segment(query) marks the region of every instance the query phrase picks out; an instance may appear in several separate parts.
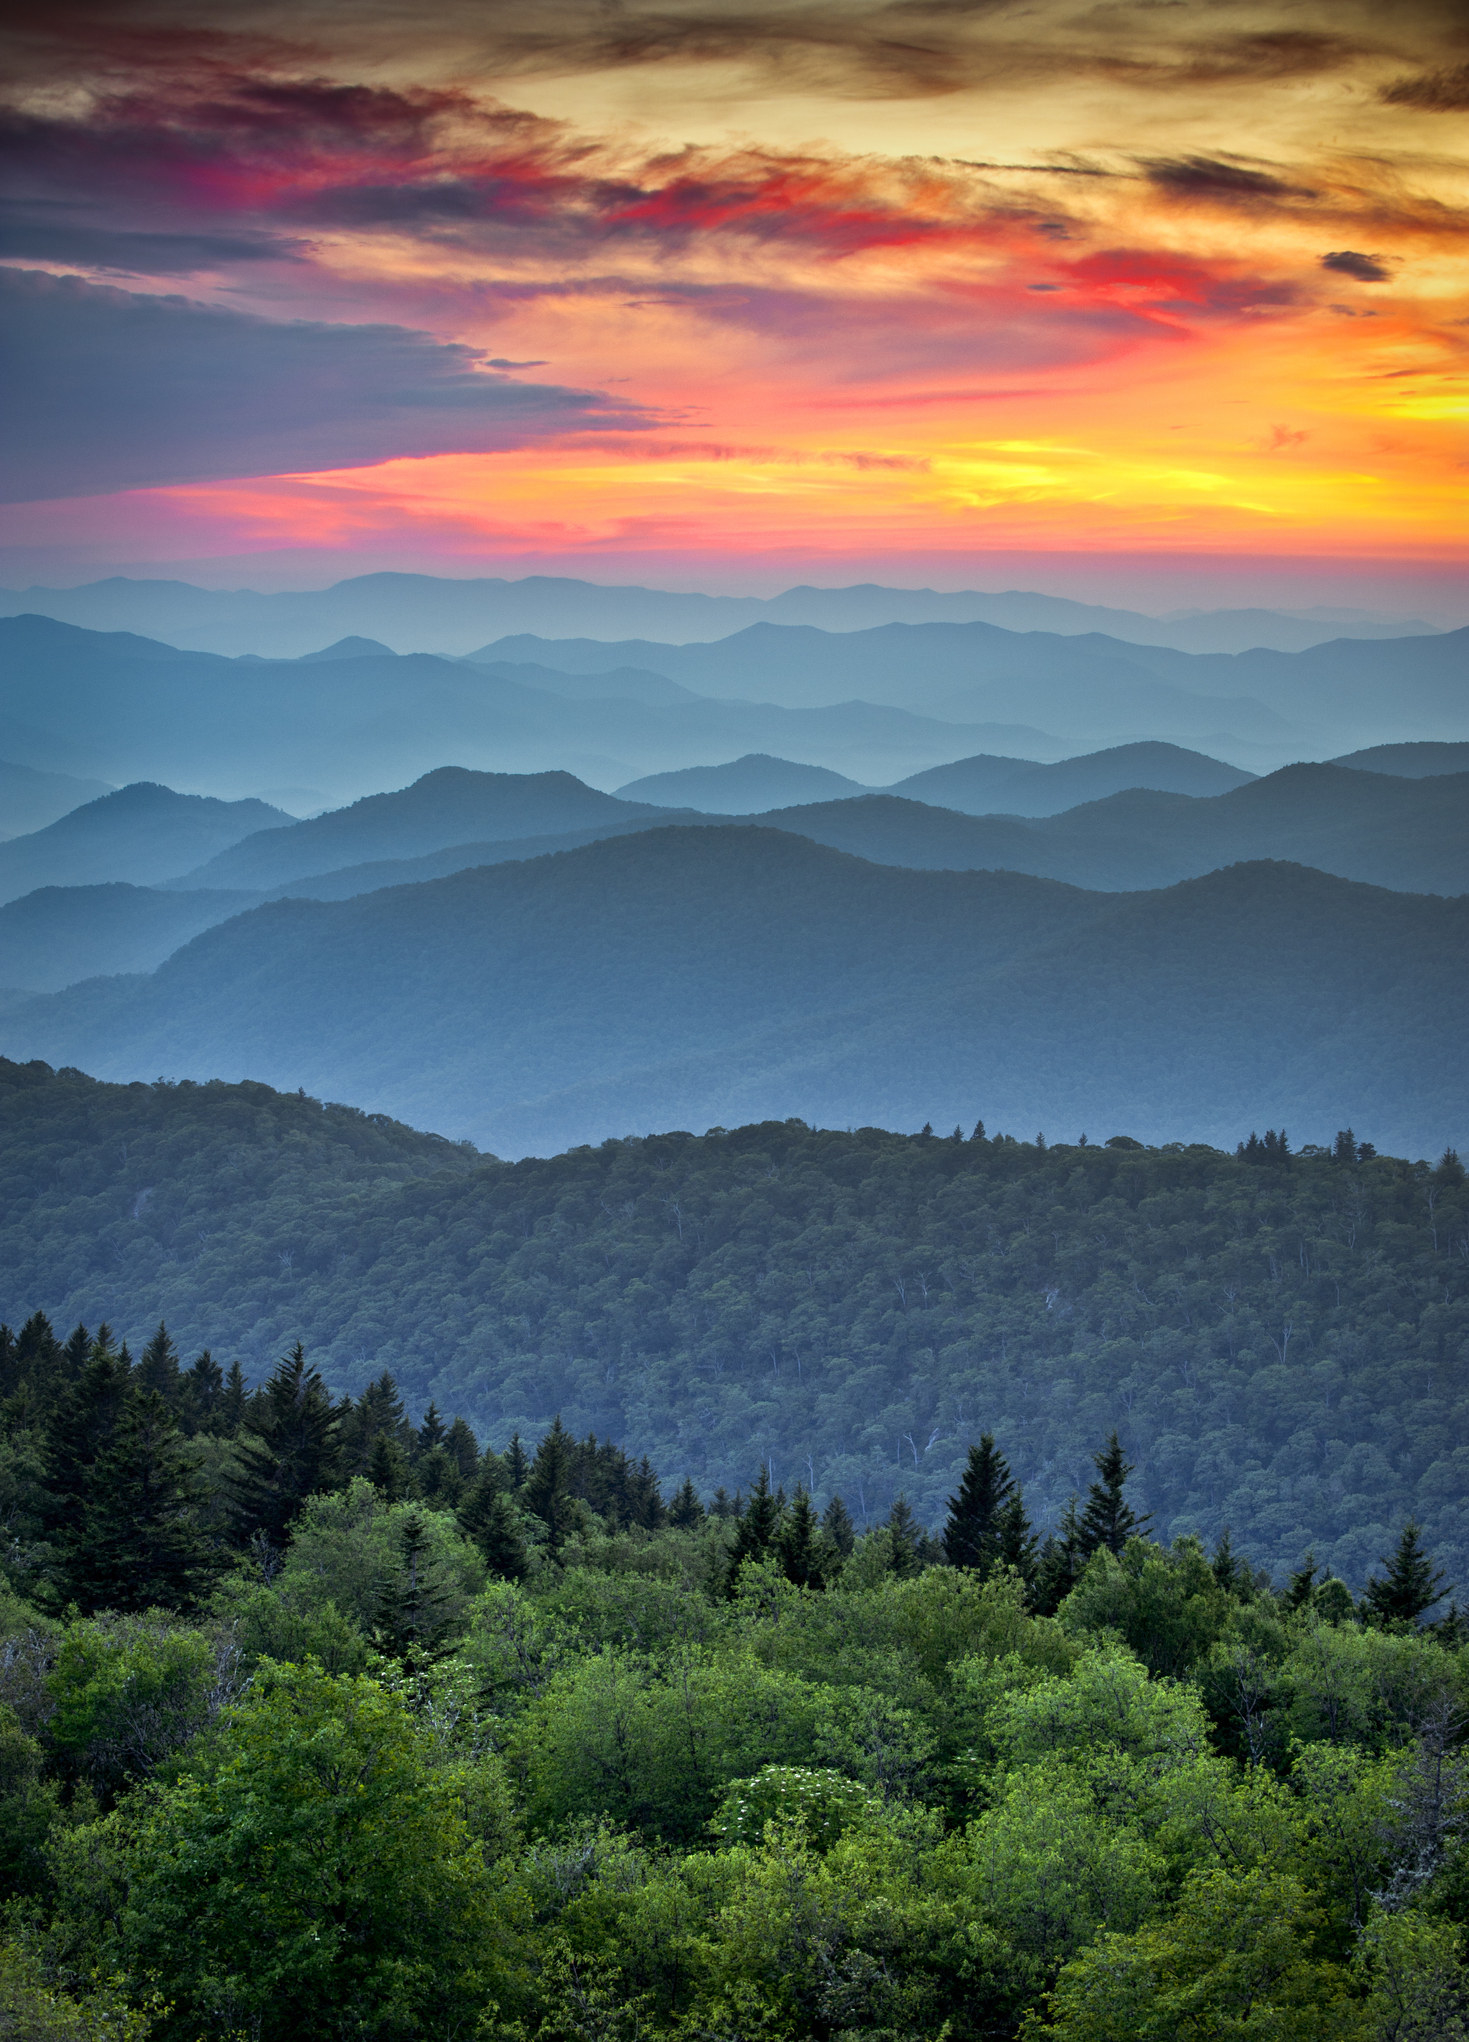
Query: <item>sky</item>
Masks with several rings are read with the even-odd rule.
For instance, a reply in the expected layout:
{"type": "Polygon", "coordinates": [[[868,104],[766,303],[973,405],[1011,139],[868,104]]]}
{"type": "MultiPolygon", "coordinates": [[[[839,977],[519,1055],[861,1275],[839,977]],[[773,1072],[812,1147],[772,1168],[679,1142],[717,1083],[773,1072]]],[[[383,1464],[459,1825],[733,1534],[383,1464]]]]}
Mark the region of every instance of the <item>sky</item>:
{"type": "Polygon", "coordinates": [[[798,581],[1035,587],[1162,610],[1209,602],[1348,603],[1468,620],[1469,6],[1206,0],[886,0],[689,0],[654,8],[631,0],[311,0],[5,8],[0,181],[0,578],[68,583],[119,570],[246,586],[314,585],[377,566],[457,574],[570,572],[601,580],[767,591],[798,581]]]}

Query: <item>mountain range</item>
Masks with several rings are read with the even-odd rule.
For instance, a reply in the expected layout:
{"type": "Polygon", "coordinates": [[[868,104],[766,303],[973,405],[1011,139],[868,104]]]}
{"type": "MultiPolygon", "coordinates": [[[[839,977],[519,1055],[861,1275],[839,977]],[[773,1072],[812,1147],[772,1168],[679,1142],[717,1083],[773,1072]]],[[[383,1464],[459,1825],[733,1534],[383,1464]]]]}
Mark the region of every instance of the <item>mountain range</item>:
{"type": "Polygon", "coordinates": [[[1247,863],[1166,889],[1113,896],[1009,872],[912,871],[869,863],[785,832],[739,824],[648,829],[571,851],[332,902],[280,899],[196,936],[149,976],[95,980],[14,1006],[0,1020],[0,1050],[118,1078],[244,1076],[342,1098],[513,1154],[676,1123],[696,1128],[767,1116],[900,1126],[984,1118],[1069,1132],[1107,1120],[1144,1138],[1226,1140],[1269,1116],[1319,1139],[1356,1115],[1395,1148],[1420,1154],[1469,1137],[1456,1041],[1469,984],[1469,902],[1390,893],[1284,863],[1247,863]]]}
{"type": "Polygon", "coordinates": [[[76,807],[42,829],[0,843],[0,902],[15,900],[39,887],[87,885],[121,879],[149,886],[202,863],[248,835],[293,821],[282,811],[254,798],[231,802],[178,792],[152,783],[134,783],[76,807]]]}
{"type": "Polygon", "coordinates": [[[796,587],[770,598],[675,592],[632,586],[606,586],[566,577],[448,579],[416,574],[380,573],[351,578],[322,590],[278,592],[203,589],[184,582],[116,577],[74,588],[0,591],[0,615],[29,612],[100,630],[138,632],[180,646],[230,655],[301,656],[346,636],[371,636],[395,650],[465,654],[489,637],[516,633],[579,634],[606,639],[642,636],[675,642],[715,639],[762,621],[848,632],[894,622],[988,622],[1014,631],[1103,632],[1127,640],[1207,653],[1265,646],[1292,652],[1340,635],[1373,638],[1433,632],[1430,622],[1351,610],[1276,611],[1258,608],[1177,612],[1161,617],[1032,592],[937,591],[864,585],[835,589],[796,587]]]}

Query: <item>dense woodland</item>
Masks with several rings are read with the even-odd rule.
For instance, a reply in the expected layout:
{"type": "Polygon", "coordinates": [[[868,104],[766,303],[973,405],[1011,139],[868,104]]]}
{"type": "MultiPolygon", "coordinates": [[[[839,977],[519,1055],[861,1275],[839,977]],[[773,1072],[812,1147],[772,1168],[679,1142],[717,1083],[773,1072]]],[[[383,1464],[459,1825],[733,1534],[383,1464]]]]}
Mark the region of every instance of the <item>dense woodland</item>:
{"type": "Polygon", "coordinates": [[[0,2031],[36,2042],[333,2042],[650,2042],[661,2036],[728,2042],[1031,2041],[1447,2042],[1467,2035],[1469,1643],[1416,1525],[1406,1525],[1359,1598],[1308,1559],[1277,1592],[1232,1544],[1150,1538],[1115,1434],[1093,1456],[1090,1483],[1055,1533],[1039,1540],[1000,1445],[973,1442],[936,1537],[903,1501],[860,1536],[839,1497],[819,1517],[805,1489],[665,1495],[647,1463],[553,1422],[530,1454],[517,1437],[498,1455],[432,1408],[413,1426],[389,1376],[336,1401],[297,1347],[255,1392],[204,1354],[185,1368],[163,1326],[134,1360],[104,1327],[58,1336],[36,1315],[0,1336],[7,1445],[5,1587],[0,1592],[0,2031]]]}
{"type": "Polygon", "coordinates": [[[1049,1530],[1087,1481],[1095,1443],[1116,1429],[1136,1470],[1132,1487],[1161,1537],[1231,1535],[1281,1582],[1309,1546],[1355,1589],[1410,1514],[1456,1580],[1469,1584],[1469,1547],[1461,1507],[1469,1461],[1469,1199],[1459,1164],[1383,1158],[1345,1134],[1329,1154],[1247,1143],[1240,1156],[1202,1147],[1143,1149],[1106,1127],[1084,1148],[988,1135],[818,1131],[798,1122],[624,1141],[510,1165],[362,1113],[253,1085],[100,1085],[76,1072],[0,1064],[0,1314],[16,1326],[39,1308],[62,1330],[107,1319],[139,1349],[163,1316],[188,1359],[204,1348],[257,1385],[298,1338],[335,1393],[357,1394],[388,1369],[415,1418],[435,1399],[496,1447],[540,1436],[558,1411],[574,1432],[615,1438],[673,1483],[746,1488],[760,1463],[789,1494],[802,1481],[822,1508],[840,1490],[860,1527],[880,1522],[901,1492],[923,1524],[938,1524],[971,1440],[987,1429],[1003,1440],[1037,1525],[1049,1530]]]}

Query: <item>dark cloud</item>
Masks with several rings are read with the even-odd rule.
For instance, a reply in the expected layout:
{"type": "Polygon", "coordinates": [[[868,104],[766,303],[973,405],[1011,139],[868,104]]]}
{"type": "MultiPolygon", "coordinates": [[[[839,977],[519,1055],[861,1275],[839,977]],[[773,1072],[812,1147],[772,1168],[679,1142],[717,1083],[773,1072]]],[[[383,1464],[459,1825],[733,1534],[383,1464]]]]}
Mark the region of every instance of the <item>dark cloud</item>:
{"type": "Polygon", "coordinates": [[[637,429],[651,414],[593,393],[508,381],[481,373],[473,350],[397,326],[274,322],[173,297],[148,296],[36,272],[0,269],[0,475],[4,500],[27,501],[193,481],[363,465],[399,456],[509,448],[577,428],[637,429]]]}
{"type": "Polygon", "coordinates": [[[36,208],[29,217],[0,214],[0,260],[52,262],[136,276],[188,276],[245,263],[299,259],[308,251],[300,238],[264,232],[152,232],[85,223],[57,215],[54,209],[36,208]]]}
{"type": "Polygon", "coordinates": [[[1235,162],[1199,156],[1176,159],[1151,159],[1142,166],[1149,184],[1181,197],[1248,207],[1315,198],[1314,191],[1235,162]]]}
{"type": "Polygon", "coordinates": [[[1325,254],[1320,259],[1321,267],[1326,270],[1346,275],[1364,282],[1383,282],[1389,280],[1391,273],[1379,258],[1359,251],[1340,250],[1325,254]]]}
{"type": "Polygon", "coordinates": [[[1427,111],[1448,112],[1469,110],[1469,62],[1457,66],[1399,79],[1383,89],[1380,97],[1388,103],[1427,111]]]}
{"type": "Polygon", "coordinates": [[[548,365],[545,358],[519,361],[496,357],[490,358],[486,365],[490,368],[503,371],[520,370],[548,365]]]}

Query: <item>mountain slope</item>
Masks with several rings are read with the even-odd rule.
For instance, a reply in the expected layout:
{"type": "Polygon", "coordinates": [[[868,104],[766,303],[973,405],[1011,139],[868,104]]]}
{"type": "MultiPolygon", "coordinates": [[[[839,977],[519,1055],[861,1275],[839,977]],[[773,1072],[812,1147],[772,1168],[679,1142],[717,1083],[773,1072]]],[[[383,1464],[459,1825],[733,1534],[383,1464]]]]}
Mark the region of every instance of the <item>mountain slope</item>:
{"type": "Polygon", "coordinates": [[[0,841],[39,830],[76,808],[114,790],[104,781],[88,780],[0,761],[0,841]]]}
{"type": "Polygon", "coordinates": [[[88,1066],[102,1075],[254,1076],[342,1096],[513,1152],[676,1121],[695,1126],[791,1112],[834,1122],[951,1123],[977,1112],[1067,1130],[1106,1119],[1137,1133],[1220,1139],[1265,1116],[1319,1136],[1357,1115],[1393,1147],[1433,1151],[1466,1135],[1457,1043],[1469,980],[1469,903],[1386,893],[1280,863],[1241,866],[1161,892],[1110,897],[1006,872],[922,872],[875,866],[780,832],[738,825],[654,829],[562,854],[331,903],[280,901],[237,917],[191,942],[149,978],[99,981],[14,1009],[0,1025],[4,1053],[88,1066]]]}
{"type": "Polygon", "coordinates": [[[720,766],[691,768],[645,777],[618,790],[621,798],[726,815],[746,814],[801,803],[839,799],[868,791],[856,782],[824,769],[753,753],[720,766]]]}
{"type": "Polygon", "coordinates": [[[1254,775],[1191,750],[1160,742],[1143,742],[1108,748],[1052,763],[980,755],[926,770],[888,787],[885,792],[974,815],[1004,814],[1040,817],[1135,787],[1196,796],[1219,794],[1248,782],[1254,775]]]}
{"type": "Polygon", "coordinates": [[[41,830],[0,843],[0,901],[11,901],[40,887],[85,885],[120,880],[147,886],[189,869],[253,832],[289,821],[282,811],[254,799],[231,802],[175,792],[168,787],[142,782],[126,786],[73,810],[41,830]]]}
{"type": "Polygon", "coordinates": [[[259,902],[259,894],[247,892],[175,892],[116,883],[87,886],[43,888],[0,906],[0,986],[51,992],[96,975],[149,972],[196,934],[259,902]]]}
{"type": "Polygon", "coordinates": [[[1469,773],[1469,742],[1447,743],[1423,742],[1372,747],[1346,755],[1332,762],[1336,765],[1416,779],[1451,773],[1469,773]]]}

